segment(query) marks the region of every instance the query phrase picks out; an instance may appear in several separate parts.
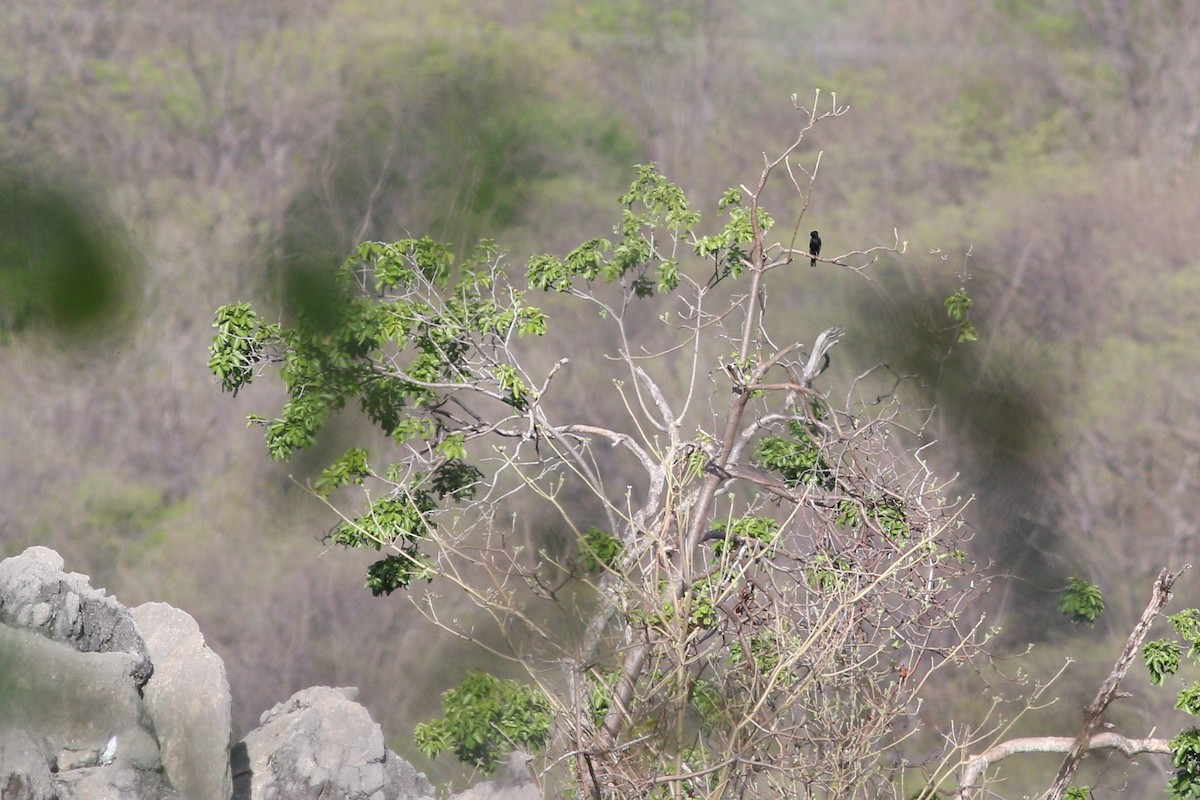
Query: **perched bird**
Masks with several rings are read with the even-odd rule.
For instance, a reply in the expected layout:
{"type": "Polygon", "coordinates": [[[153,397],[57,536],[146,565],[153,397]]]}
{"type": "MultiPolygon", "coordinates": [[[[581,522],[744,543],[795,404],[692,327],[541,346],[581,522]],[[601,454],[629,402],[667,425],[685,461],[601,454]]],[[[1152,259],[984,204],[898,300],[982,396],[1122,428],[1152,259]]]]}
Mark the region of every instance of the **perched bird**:
{"type": "Polygon", "coordinates": [[[820,255],[822,243],[819,232],[814,230],[810,234],[809,253],[811,257],[810,267],[815,267],[817,262],[816,257],[820,255]]]}

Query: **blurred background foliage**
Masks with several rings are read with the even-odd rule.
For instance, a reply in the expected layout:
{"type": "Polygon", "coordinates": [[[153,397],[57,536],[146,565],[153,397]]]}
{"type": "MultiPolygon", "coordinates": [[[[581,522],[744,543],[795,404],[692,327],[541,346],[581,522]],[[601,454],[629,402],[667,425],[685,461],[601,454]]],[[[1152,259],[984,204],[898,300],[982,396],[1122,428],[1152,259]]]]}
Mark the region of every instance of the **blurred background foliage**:
{"type": "MultiPolygon", "coordinates": [[[[814,1],[630,0],[343,0],[8,0],[0,12],[0,537],[4,556],[44,543],[129,605],[161,599],[191,612],[229,669],[239,732],[296,689],[316,683],[355,685],[397,750],[442,779],[453,773],[418,757],[409,731],[436,712],[437,694],[487,659],[440,637],[398,597],[375,601],[362,588],[359,556],[324,549],[319,536],[335,522],[245,430],[245,415],[277,403],[265,381],[229,401],[204,370],[213,308],[243,298],[289,313],[327,303],[328,272],[357,240],[430,235],[464,249],[482,235],[496,238],[519,266],[531,252],[559,252],[610,229],[632,163],[654,161],[709,214],[723,188],[756,179],[763,153],[779,148],[795,130],[789,95],[820,87],[854,108],[849,118],[815,130],[804,152],[825,151],[807,222],[821,230],[827,254],[891,241],[893,227],[910,243],[905,257],[882,260],[866,279],[831,269],[800,270],[772,291],[802,341],[835,322],[851,331],[830,375],[840,381],[877,362],[913,379],[902,386],[912,407],[933,409],[931,459],[974,503],[977,555],[1004,576],[986,600],[1002,653],[1038,643],[1028,668],[1049,676],[1070,652],[1081,661],[1058,686],[1064,700],[1027,722],[1036,732],[1067,734],[1140,609],[1158,568],[1196,561],[1200,427],[1200,193],[1200,5],[1169,0],[814,1]],[[1056,613],[1056,594],[1075,573],[1102,585],[1108,609],[1092,630],[1074,628],[1056,613]],[[942,299],[966,282],[981,341],[948,353],[942,299]]],[[[919,712],[930,725],[970,717],[979,696],[965,674],[919,712]]],[[[1125,721],[1140,736],[1170,717],[1171,695],[1138,685],[1125,721]]],[[[613,414],[587,379],[560,386],[587,413],[613,414]]],[[[566,325],[554,341],[564,355],[596,346],[591,333],[566,325]]],[[[554,520],[525,516],[518,527],[535,542],[555,547],[554,520]]],[[[1095,757],[1098,782],[1125,780],[1095,757]]],[[[326,436],[361,430],[348,414],[326,436]]],[[[775,217],[792,213],[781,190],[775,217]]],[[[1184,580],[1183,604],[1200,597],[1184,580]]]]}

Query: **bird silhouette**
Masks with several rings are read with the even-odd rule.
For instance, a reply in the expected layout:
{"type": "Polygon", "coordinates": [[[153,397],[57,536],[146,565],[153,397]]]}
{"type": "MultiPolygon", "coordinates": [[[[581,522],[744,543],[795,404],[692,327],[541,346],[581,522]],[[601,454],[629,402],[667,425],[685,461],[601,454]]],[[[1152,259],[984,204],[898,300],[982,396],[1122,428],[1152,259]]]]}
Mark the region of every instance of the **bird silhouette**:
{"type": "Polygon", "coordinates": [[[809,253],[811,257],[810,267],[816,267],[817,259],[821,251],[822,242],[818,231],[813,230],[810,234],[809,253]]]}

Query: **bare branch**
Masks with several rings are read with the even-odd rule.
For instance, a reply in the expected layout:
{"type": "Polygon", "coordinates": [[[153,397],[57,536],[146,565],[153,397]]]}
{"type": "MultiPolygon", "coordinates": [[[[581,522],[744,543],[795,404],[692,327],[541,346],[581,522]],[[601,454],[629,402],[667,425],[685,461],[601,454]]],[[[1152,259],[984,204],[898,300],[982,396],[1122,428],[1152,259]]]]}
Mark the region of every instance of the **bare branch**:
{"type": "MultiPolygon", "coordinates": [[[[1055,737],[1043,736],[1016,738],[1002,742],[971,758],[964,764],[960,773],[958,796],[964,800],[979,793],[981,789],[981,779],[987,768],[1012,755],[1028,753],[1069,753],[1076,744],[1077,737],[1055,737]]],[[[1141,753],[1170,754],[1169,740],[1157,738],[1129,738],[1113,732],[1104,732],[1092,736],[1086,742],[1081,752],[1104,749],[1114,749],[1131,758],[1141,753]]]]}
{"type": "Polygon", "coordinates": [[[1102,715],[1117,694],[1119,686],[1135,657],[1152,624],[1171,599],[1173,585],[1183,570],[1173,573],[1164,568],[1160,572],[1155,582],[1151,599],[1131,634],[1121,655],[1090,704],[1085,709],[1084,724],[1063,762],[1047,796],[1048,800],[1061,800],[1072,780],[1093,733],[1100,723],[1102,715]]]}

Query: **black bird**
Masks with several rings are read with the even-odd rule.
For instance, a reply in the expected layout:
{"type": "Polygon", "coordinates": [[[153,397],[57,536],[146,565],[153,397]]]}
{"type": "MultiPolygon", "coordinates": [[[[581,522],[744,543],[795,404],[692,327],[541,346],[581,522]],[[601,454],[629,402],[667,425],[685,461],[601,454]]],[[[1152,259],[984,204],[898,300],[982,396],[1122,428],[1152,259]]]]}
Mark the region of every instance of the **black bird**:
{"type": "Polygon", "coordinates": [[[810,266],[814,268],[817,262],[816,257],[820,255],[822,242],[818,232],[814,230],[810,234],[809,253],[812,257],[810,266]]]}

